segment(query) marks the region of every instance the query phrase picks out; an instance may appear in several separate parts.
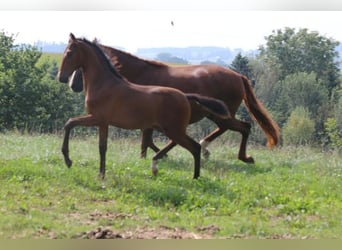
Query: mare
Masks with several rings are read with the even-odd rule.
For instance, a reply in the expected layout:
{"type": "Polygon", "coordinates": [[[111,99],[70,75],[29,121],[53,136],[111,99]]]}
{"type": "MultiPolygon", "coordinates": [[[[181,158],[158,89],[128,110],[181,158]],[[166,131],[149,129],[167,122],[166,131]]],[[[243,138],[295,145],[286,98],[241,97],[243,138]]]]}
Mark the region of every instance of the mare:
{"type": "Polygon", "coordinates": [[[228,109],[223,102],[195,94],[186,94],[173,88],[156,86],[145,86],[137,85],[126,80],[116,69],[98,45],[85,39],[77,38],[72,33],[65,51],[58,74],[59,81],[67,83],[71,74],[77,69],[81,68],[85,93],[85,104],[87,115],[71,118],[65,124],[65,132],[62,151],[66,165],[71,168],[72,162],[69,157],[69,140],[70,130],[76,126],[99,126],[100,177],[103,179],[105,175],[105,159],[107,147],[108,127],[111,125],[126,129],[144,129],[151,128],[160,130],[171,139],[169,143],[153,157],[151,166],[153,174],[157,174],[157,160],[167,151],[178,144],[190,151],[194,159],[194,179],[198,178],[200,174],[200,160],[201,146],[186,134],[186,129],[189,123],[191,115],[191,109],[190,102],[209,113],[222,119],[230,117],[228,109]]]}
{"type": "MultiPolygon", "coordinates": [[[[120,73],[127,79],[140,85],[161,85],[178,89],[185,93],[195,93],[221,100],[225,103],[229,110],[231,117],[228,119],[224,119],[205,112],[197,106],[191,105],[192,109],[190,123],[196,122],[206,117],[214,122],[219,127],[200,141],[202,147],[202,151],[205,157],[209,157],[208,145],[215,139],[229,129],[241,133],[242,137],[238,157],[241,160],[248,163],[254,163],[254,159],[250,156],[246,154],[246,148],[251,126],[249,123],[239,120],[235,118],[236,113],[242,101],[243,101],[253,119],[257,122],[267,137],[267,147],[273,147],[278,143],[280,134],[278,125],[274,121],[262,104],[257,98],[249,81],[245,76],[224,67],[213,65],[197,65],[175,66],[169,66],[163,63],[142,59],[133,55],[111,47],[99,44],[99,45],[111,60],[113,64],[118,64],[120,73]]],[[[145,157],[148,146],[156,152],[160,150],[153,144],[152,135],[153,131],[151,128],[143,130],[141,149],[141,156],[145,157]]],[[[81,73],[76,71],[70,83],[71,87],[74,91],[82,91],[82,77],[81,73]]]]}

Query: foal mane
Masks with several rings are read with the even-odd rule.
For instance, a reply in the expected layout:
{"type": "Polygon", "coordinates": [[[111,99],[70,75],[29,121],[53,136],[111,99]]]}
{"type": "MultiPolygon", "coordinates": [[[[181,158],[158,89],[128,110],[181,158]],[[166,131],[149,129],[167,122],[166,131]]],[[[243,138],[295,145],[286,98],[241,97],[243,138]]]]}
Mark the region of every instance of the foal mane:
{"type": "Polygon", "coordinates": [[[121,79],[125,79],[118,71],[111,61],[108,57],[103,50],[97,43],[98,42],[92,42],[86,39],[86,38],[82,38],[77,40],[84,42],[85,43],[94,49],[96,53],[102,60],[106,65],[111,72],[116,76],[121,79]]]}

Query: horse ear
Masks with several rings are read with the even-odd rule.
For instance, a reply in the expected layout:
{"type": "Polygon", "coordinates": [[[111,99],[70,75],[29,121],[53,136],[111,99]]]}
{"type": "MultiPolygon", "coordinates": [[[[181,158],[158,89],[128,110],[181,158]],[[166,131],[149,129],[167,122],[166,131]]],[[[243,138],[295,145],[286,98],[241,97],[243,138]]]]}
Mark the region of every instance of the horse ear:
{"type": "Polygon", "coordinates": [[[76,39],[73,33],[69,33],[71,34],[68,36],[70,36],[70,40],[75,40],[76,39]]]}

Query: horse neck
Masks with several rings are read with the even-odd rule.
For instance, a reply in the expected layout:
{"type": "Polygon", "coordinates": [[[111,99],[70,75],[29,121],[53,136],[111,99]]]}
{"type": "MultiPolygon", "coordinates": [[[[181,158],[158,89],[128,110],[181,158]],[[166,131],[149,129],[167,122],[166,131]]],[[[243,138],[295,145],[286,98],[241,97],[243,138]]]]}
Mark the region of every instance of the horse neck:
{"type": "Polygon", "coordinates": [[[149,76],[156,73],[159,69],[160,70],[164,69],[164,65],[147,61],[139,58],[128,53],[112,48],[106,47],[106,51],[112,60],[116,60],[119,64],[120,69],[120,73],[126,77],[129,81],[136,82],[140,82],[145,76],[149,76]]]}

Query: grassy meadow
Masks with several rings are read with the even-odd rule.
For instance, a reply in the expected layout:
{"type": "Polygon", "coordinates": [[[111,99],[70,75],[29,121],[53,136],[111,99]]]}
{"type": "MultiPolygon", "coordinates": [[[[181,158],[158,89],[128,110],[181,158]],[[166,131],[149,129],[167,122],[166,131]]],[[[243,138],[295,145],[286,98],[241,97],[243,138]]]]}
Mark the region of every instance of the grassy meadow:
{"type": "Polygon", "coordinates": [[[259,238],[305,239],[309,238],[328,239],[335,238],[342,239],[342,157],[336,152],[324,152],[308,147],[268,149],[264,147],[249,146],[248,152],[255,158],[256,164],[248,165],[236,159],[238,147],[233,144],[218,142],[212,144],[210,148],[212,154],[209,160],[202,160],[201,177],[197,180],[193,180],[193,160],[189,152],[179,147],[174,148],[167,157],[159,162],[159,174],[156,178],[151,175],[150,162],[153,154],[149,151],[147,159],[140,159],[140,141],[136,139],[108,140],[106,177],[104,181],[98,179],[99,158],[97,137],[71,138],[70,147],[70,155],[74,165],[69,169],[65,166],[60,149],[63,137],[55,135],[25,135],[13,133],[0,134],[0,238],[9,239],[56,238],[60,239],[81,238],[259,238]]]}

